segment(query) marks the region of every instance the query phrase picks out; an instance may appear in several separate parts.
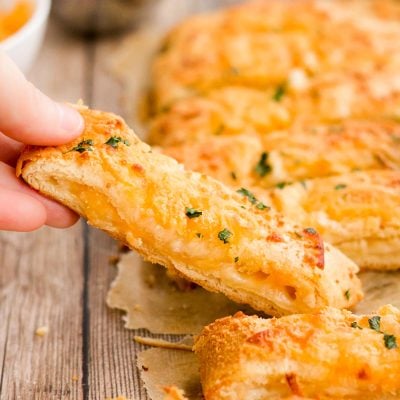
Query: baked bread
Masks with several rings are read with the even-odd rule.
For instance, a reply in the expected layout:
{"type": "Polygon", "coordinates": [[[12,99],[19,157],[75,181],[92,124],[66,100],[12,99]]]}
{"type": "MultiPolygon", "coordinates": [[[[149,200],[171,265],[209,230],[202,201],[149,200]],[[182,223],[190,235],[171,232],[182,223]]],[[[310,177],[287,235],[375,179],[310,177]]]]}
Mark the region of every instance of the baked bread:
{"type": "Polygon", "coordinates": [[[165,395],[163,400],[188,400],[186,396],[185,398],[185,394],[184,391],[175,386],[169,386],[163,388],[165,395]]]}
{"type": "Polygon", "coordinates": [[[211,135],[217,132],[230,135],[249,131],[264,134],[270,131],[290,126],[295,119],[330,121],[354,117],[399,116],[400,102],[400,81],[398,77],[400,66],[400,5],[397,0],[257,0],[207,14],[189,18],[174,28],[166,38],[154,62],[152,78],[153,88],[152,99],[154,120],[152,126],[152,142],[165,145],[175,143],[186,135],[190,138],[211,135]]]}
{"type": "Polygon", "coordinates": [[[124,242],[148,260],[166,266],[169,270],[210,290],[222,292],[237,302],[247,303],[257,309],[273,315],[314,311],[328,305],[340,308],[349,307],[358,302],[362,296],[356,265],[336,249],[322,241],[320,235],[311,227],[301,227],[290,222],[244,192],[236,193],[214,179],[198,173],[187,171],[173,159],[154,152],[129,129],[121,118],[111,114],[79,107],[87,127],[81,136],[72,143],[56,147],[27,147],[18,161],[17,172],[28,184],[40,192],[65,204],[86,218],[88,222],[124,242]]]}
{"type": "Polygon", "coordinates": [[[315,227],[325,240],[333,244],[341,250],[362,268],[383,270],[400,269],[400,171],[378,170],[379,171],[355,172],[337,176],[304,181],[281,186],[268,192],[269,199],[263,196],[264,201],[289,218],[302,225],[307,225],[315,227]]]}
{"type": "Polygon", "coordinates": [[[343,174],[357,170],[387,169],[400,170],[400,123],[386,121],[373,121],[349,120],[334,124],[319,124],[307,125],[297,124],[287,130],[272,132],[266,136],[241,134],[233,137],[223,136],[205,137],[194,143],[184,143],[180,145],[164,147],[161,151],[183,163],[186,168],[212,176],[235,188],[243,187],[260,187],[267,188],[278,184],[312,178],[343,174]],[[266,153],[264,162],[262,164],[262,156],[266,153]]]}
{"type": "Polygon", "coordinates": [[[263,319],[256,316],[246,316],[241,313],[218,320],[205,328],[195,342],[194,349],[199,359],[201,379],[205,400],[278,400],[291,395],[316,399],[387,400],[400,398],[400,311],[392,306],[388,305],[379,309],[376,314],[365,316],[354,315],[349,312],[328,308],[318,313],[286,316],[279,319],[263,319]]]}

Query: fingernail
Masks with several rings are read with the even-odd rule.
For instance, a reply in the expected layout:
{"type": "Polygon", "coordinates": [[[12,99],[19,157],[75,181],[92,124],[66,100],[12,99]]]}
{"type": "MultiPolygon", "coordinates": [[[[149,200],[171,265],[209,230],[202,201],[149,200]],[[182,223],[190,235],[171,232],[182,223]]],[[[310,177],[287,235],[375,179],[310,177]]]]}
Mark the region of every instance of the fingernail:
{"type": "Polygon", "coordinates": [[[78,136],[83,130],[84,126],[84,122],[82,117],[79,112],[68,106],[63,104],[59,104],[60,113],[60,117],[61,121],[60,126],[63,133],[69,135],[74,136],[78,136]]]}

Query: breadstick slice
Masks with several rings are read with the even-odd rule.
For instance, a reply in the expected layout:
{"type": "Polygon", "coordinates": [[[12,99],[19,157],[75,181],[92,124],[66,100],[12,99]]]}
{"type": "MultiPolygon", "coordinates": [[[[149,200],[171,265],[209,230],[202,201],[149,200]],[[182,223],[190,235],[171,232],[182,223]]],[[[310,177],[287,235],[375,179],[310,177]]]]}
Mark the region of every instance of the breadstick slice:
{"type": "Polygon", "coordinates": [[[18,173],[27,183],[40,192],[68,206],[87,219],[90,224],[105,231],[130,246],[147,260],[164,265],[171,271],[196,283],[209,290],[221,292],[237,302],[247,303],[257,309],[272,315],[314,311],[328,305],[340,308],[351,307],[362,298],[360,282],[356,275],[358,267],[338,250],[323,242],[319,234],[311,227],[301,227],[290,222],[245,192],[237,193],[212,178],[195,172],[187,171],[173,159],[155,152],[138,138],[122,119],[112,114],[78,107],[85,120],[86,127],[81,137],[71,143],[56,147],[27,147],[18,161],[18,173]]]}
{"type": "Polygon", "coordinates": [[[328,400],[387,400],[400,398],[400,311],[392,306],[383,306],[377,313],[366,316],[356,316],[347,311],[329,308],[317,313],[292,315],[279,318],[265,319],[254,316],[246,316],[242,313],[218,320],[206,327],[197,339],[194,348],[200,362],[200,373],[205,400],[280,400],[292,395],[311,399],[328,400]]]}

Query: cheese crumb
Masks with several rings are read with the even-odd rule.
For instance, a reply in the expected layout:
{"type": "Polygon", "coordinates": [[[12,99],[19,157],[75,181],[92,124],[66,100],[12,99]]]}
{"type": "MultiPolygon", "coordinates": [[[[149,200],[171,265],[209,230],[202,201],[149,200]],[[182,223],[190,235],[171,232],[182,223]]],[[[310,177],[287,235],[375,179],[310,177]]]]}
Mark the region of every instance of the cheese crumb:
{"type": "Polygon", "coordinates": [[[35,335],[41,337],[45,337],[43,336],[47,335],[48,331],[48,327],[47,326],[43,326],[38,328],[37,328],[35,332],[35,335]]]}

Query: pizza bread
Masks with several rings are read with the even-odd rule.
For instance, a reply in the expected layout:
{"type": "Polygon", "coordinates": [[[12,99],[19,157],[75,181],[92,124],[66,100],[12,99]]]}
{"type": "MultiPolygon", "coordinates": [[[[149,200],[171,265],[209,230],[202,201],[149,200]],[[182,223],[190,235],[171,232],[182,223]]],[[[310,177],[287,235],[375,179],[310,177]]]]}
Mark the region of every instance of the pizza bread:
{"type": "Polygon", "coordinates": [[[241,313],[218,320],[203,329],[193,346],[199,360],[201,379],[205,400],[280,400],[288,396],[296,396],[321,400],[345,399],[358,400],[394,400],[400,398],[400,310],[388,305],[381,308],[375,314],[359,316],[332,308],[327,308],[317,313],[291,315],[276,319],[263,319],[256,316],[247,316],[241,313]]]}
{"type": "Polygon", "coordinates": [[[338,250],[323,241],[315,228],[295,225],[245,192],[237,193],[215,180],[199,173],[187,171],[173,159],[155,152],[131,131],[122,119],[112,114],[78,107],[85,120],[86,127],[81,137],[68,144],[56,147],[27,147],[18,161],[17,172],[28,184],[40,192],[65,204],[87,219],[89,223],[122,241],[149,261],[163,265],[171,271],[210,290],[222,292],[235,301],[249,304],[257,309],[273,315],[313,311],[329,305],[340,308],[351,307],[363,297],[357,274],[358,267],[338,250]]]}

